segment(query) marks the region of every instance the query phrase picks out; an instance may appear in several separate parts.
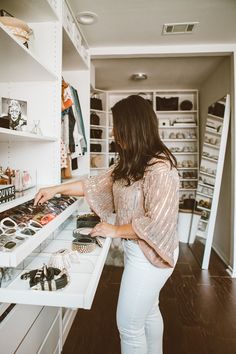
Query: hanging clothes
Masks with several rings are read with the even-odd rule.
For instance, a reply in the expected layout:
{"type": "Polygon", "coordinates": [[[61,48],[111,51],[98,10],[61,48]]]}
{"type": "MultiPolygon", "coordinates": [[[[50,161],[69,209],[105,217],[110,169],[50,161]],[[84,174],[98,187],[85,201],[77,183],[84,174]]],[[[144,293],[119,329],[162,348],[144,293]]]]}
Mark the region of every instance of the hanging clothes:
{"type": "Polygon", "coordinates": [[[74,170],[78,169],[78,158],[85,154],[87,151],[87,143],[85,133],[83,118],[80,104],[78,94],[75,88],[74,88],[63,80],[62,81],[62,101],[61,130],[61,138],[65,148],[63,149],[67,151],[67,161],[70,160],[70,165],[73,171],[74,170]]]}

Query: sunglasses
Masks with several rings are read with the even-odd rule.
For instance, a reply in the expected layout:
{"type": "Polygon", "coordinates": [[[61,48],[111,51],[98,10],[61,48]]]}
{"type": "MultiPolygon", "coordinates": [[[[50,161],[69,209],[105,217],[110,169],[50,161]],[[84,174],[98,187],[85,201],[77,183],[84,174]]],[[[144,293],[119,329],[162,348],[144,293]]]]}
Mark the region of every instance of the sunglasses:
{"type": "Polygon", "coordinates": [[[12,219],[8,217],[7,217],[3,219],[2,219],[0,223],[1,228],[4,229],[13,228],[17,228],[17,223],[12,219]]]}
{"type": "Polygon", "coordinates": [[[16,246],[16,242],[13,241],[8,238],[10,237],[4,236],[0,238],[0,247],[2,248],[11,249],[16,246]]]}
{"type": "Polygon", "coordinates": [[[29,227],[27,227],[23,229],[19,232],[24,235],[31,236],[35,235],[36,231],[33,229],[29,227]]]}

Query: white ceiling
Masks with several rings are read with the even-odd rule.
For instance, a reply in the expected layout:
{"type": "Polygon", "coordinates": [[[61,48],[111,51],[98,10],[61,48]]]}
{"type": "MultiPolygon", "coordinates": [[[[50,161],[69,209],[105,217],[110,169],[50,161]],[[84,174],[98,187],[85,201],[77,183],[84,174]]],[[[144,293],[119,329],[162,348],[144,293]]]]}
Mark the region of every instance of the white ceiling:
{"type": "MultiPolygon", "coordinates": [[[[115,0],[68,0],[75,15],[82,11],[92,11],[98,15],[98,22],[92,25],[80,25],[90,48],[140,46],[163,46],[179,45],[181,50],[181,45],[208,44],[217,44],[236,43],[236,0],[115,0]],[[200,22],[193,34],[167,36],[162,34],[162,24],[172,22],[200,22]]],[[[153,57],[143,58],[106,58],[93,60],[96,72],[96,87],[103,89],[133,89],[172,88],[198,88],[203,81],[212,73],[223,58],[222,56],[209,56],[158,58],[153,57]],[[130,80],[130,75],[135,72],[146,72],[149,77],[146,81],[137,83],[130,80]]]]}
{"type": "Polygon", "coordinates": [[[200,88],[200,86],[222,61],[227,59],[224,57],[218,56],[206,57],[188,57],[154,58],[133,58],[111,59],[97,59],[93,61],[96,69],[96,87],[105,90],[115,90],[129,89],[133,90],[158,89],[185,89],[200,88]],[[143,81],[134,81],[129,77],[136,72],[144,72],[148,75],[148,79],[143,81]]]}

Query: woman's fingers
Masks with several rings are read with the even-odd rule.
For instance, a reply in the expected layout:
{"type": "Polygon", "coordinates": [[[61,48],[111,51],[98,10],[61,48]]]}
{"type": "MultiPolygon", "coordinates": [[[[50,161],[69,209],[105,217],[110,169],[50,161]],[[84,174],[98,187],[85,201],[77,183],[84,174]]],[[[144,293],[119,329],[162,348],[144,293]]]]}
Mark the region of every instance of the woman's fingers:
{"type": "Polygon", "coordinates": [[[48,192],[50,191],[44,190],[39,190],[39,191],[36,195],[34,202],[34,205],[41,204],[42,204],[48,200],[49,199],[53,197],[53,193],[48,192]]]}

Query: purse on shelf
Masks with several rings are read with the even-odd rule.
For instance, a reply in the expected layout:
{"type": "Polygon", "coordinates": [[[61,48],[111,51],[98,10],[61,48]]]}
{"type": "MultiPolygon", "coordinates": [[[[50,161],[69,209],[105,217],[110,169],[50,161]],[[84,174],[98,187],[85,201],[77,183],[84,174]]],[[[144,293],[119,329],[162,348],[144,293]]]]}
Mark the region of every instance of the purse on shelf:
{"type": "Polygon", "coordinates": [[[90,124],[93,125],[100,125],[100,117],[95,113],[91,113],[90,116],[90,124]]]}
{"type": "Polygon", "coordinates": [[[102,110],[102,100],[95,95],[91,97],[90,100],[90,105],[91,109],[102,110]]]}
{"type": "Polygon", "coordinates": [[[192,110],[193,106],[193,103],[189,100],[185,100],[181,102],[180,105],[180,109],[183,110],[192,110]]]}
{"type": "Polygon", "coordinates": [[[116,144],[113,140],[109,145],[109,152],[116,152],[116,144]]]}
{"type": "Polygon", "coordinates": [[[169,97],[171,98],[161,97],[157,96],[156,99],[156,110],[161,111],[173,111],[178,110],[178,105],[179,97],[169,97]]]}
{"type": "Polygon", "coordinates": [[[100,129],[90,129],[90,138],[101,139],[102,137],[102,132],[104,132],[100,129]]]}
{"type": "Polygon", "coordinates": [[[90,151],[93,152],[101,152],[102,151],[102,147],[101,144],[90,144],[90,151]]]}
{"type": "Polygon", "coordinates": [[[90,158],[90,162],[91,168],[104,168],[105,163],[104,160],[104,156],[98,155],[91,155],[90,158]]]}
{"type": "Polygon", "coordinates": [[[216,102],[216,103],[210,106],[209,105],[208,112],[208,113],[213,115],[218,116],[222,118],[224,117],[225,107],[225,105],[219,102],[216,102]]]}

